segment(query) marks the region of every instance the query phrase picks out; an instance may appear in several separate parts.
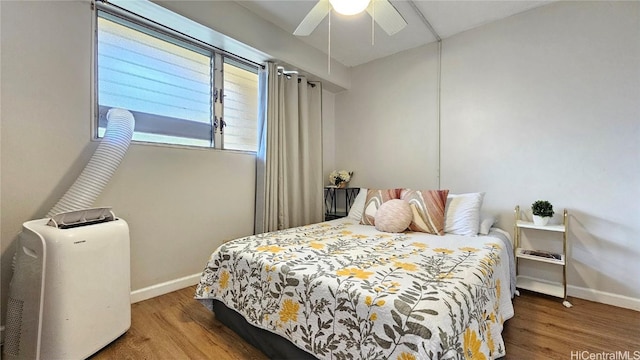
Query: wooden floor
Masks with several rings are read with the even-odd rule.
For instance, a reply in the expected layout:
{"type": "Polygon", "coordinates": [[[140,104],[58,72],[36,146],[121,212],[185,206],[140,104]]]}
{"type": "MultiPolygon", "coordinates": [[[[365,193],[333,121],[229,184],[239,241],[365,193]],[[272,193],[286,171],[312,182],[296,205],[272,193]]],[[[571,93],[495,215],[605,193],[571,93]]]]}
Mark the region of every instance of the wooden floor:
{"type": "MultiPolygon", "coordinates": [[[[629,359],[634,359],[634,352],[640,359],[640,312],[572,298],[573,308],[565,308],[558,299],[522,291],[521,296],[514,299],[515,316],[506,322],[503,334],[506,344],[507,356],[503,359],[589,359],[591,354],[629,351],[629,359]]],[[[193,299],[194,286],[132,305],[132,326],[127,333],[93,356],[93,360],[110,359],[214,359],[218,360],[235,359],[267,359],[265,355],[246,343],[232,331],[220,324],[212,313],[193,299]]]]}

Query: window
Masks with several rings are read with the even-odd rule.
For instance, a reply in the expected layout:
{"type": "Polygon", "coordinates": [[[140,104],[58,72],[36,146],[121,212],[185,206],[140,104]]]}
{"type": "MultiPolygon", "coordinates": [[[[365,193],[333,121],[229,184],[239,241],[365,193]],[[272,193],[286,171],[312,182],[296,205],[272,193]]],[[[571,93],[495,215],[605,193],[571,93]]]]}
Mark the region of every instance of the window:
{"type": "Polygon", "coordinates": [[[142,23],[103,11],[98,11],[97,28],[97,65],[98,137],[103,136],[106,125],[105,115],[109,108],[118,107],[130,110],[135,115],[136,123],[133,140],[139,141],[250,151],[257,151],[257,127],[258,85],[257,66],[220,53],[214,48],[200,44],[142,23]]]}
{"type": "Polygon", "coordinates": [[[223,129],[223,142],[224,148],[228,149],[256,151],[258,146],[257,122],[258,110],[258,73],[252,69],[248,69],[240,63],[225,57],[223,65],[224,90],[223,103],[223,118],[226,125],[223,129]]]}

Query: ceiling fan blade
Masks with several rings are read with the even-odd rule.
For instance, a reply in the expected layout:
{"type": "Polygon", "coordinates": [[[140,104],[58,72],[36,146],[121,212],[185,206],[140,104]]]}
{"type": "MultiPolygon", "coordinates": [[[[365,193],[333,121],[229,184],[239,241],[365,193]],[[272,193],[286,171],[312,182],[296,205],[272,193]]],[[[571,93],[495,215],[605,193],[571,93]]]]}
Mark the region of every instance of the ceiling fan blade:
{"type": "Polygon", "coordinates": [[[372,0],[366,10],[374,19],[377,24],[389,35],[393,35],[403,29],[408,24],[403,17],[391,3],[387,0],[372,0]]]}
{"type": "Polygon", "coordinates": [[[306,36],[310,35],[325,17],[329,12],[331,8],[329,0],[319,0],[318,2],[305,17],[295,30],[293,34],[297,36],[306,36]]]}

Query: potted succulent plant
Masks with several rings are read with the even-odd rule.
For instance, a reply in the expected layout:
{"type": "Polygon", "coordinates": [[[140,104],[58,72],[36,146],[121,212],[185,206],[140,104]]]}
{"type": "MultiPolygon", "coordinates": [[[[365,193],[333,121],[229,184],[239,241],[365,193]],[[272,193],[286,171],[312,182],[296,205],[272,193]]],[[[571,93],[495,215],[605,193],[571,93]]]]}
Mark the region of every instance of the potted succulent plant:
{"type": "Polygon", "coordinates": [[[538,200],[533,203],[531,207],[533,216],[533,221],[535,225],[546,225],[551,217],[554,215],[553,205],[549,202],[544,200],[538,200]]]}

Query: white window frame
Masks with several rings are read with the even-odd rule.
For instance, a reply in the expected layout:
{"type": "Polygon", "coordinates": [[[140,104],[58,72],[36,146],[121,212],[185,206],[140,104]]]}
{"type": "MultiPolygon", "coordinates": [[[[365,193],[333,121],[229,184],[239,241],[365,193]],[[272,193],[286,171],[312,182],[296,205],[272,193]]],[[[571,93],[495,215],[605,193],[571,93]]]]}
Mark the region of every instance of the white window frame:
{"type": "MultiPolygon", "coordinates": [[[[136,130],[144,129],[151,120],[155,122],[164,122],[169,129],[173,127],[178,131],[169,130],[166,135],[172,136],[183,135],[193,138],[205,139],[206,129],[213,131],[211,138],[210,146],[186,145],[167,142],[149,142],[138,140],[132,140],[137,143],[174,147],[182,147],[255,153],[258,149],[250,150],[224,149],[224,127],[219,126],[224,124],[224,110],[223,103],[224,95],[223,75],[222,71],[224,58],[233,59],[232,65],[240,67],[246,70],[252,69],[257,76],[259,69],[262,65],[225,51],[143,17],[136,15],[125,9],[107,4],[97,3],[97,9],[95,9],[94,30],[95,37],[94,42],[93,80],[94,90],[92,101],[95,116],[92,122],[92,139],[99,140],[98,132],[100,127],[100,122],[104,123],[104,119],[107,109],[99,104],[98,63],[98,11],[102,11],[112,17],[122,18],[126,22],[134,23],[136,27],[150,28],[151,31],[161,33],[164,40],[172,39],[177,42],[187,44],[191,47],[202,49],[212,55],[212,63],[211,68],[213,81],[211,91],[212,98],[211,121],[210,125],[203,123],[190,125],[190,130],[181,129],[180,124],[175,120],[182,120],[169,117],[149,114],[132,111],[136,121],[136,130]]],[[[256,131],[258,124],[258,119],[256,118],[256,131]]]]}

